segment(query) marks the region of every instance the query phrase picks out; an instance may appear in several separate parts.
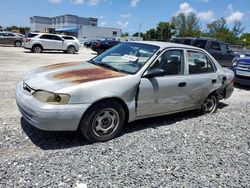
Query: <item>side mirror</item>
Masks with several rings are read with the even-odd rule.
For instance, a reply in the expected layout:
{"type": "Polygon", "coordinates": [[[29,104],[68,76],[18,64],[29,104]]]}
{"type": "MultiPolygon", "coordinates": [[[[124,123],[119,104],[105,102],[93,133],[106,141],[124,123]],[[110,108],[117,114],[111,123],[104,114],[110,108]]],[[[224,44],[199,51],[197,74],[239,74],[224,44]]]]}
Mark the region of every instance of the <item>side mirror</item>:
{"type": "Polygon", "coordinates": [[[227,52],[229,53],[227,54],[231,54],[235,52],[234,51],[229,49],[227,52]]]}
{"type": "Polygon", "coordinates": [[[143,76],[145,78],[150,78],[154,77],[161,76],[163,75],[165,71],[162,69],[158,68],[155,68],[147,70],[143,76]]]}

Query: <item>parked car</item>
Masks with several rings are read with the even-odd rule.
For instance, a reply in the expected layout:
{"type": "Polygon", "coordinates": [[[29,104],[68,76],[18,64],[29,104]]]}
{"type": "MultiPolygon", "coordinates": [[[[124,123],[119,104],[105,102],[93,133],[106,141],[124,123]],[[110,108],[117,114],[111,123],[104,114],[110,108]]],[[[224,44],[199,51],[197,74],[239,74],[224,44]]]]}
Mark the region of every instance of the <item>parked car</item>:
{"type": "Polygon", "coordinates": [[[95,40],[89,40],[85,42],[84,41],[84,46],[88,48],[90,48],[91,47],[93,42],[95,42],[95,40]]]}
{"type": "Polygon", "coordinates": [[[72,54],[76,52],[78,52],[80,45],[79,41],[74,37],[70,36],[62,36],[54,34],[46,33],[29,33],[27,36],[27,38],[25,38],[23,46],[26,49],[28,49],[35,53],[41,53],[42,51],[49,50],[63,51],[63,52],[72,54]]]}
{"type": "Polygon", "coordinates": [[[223,67],[230,67],[233,59],[236,57],[240,56],[239,55],[230,50],[228,44],[225,43],[211,38],[203,38],[183,37],[178,37],[180,38],[175,38],[171,40],[171,42],[183,44],[186,44],[198,47],[204,49],[210,53],[223,67]]]}
{"type": "Polygon", "coordinates": [[[112,47],[120,43],[119,41],[111,40],[102,40],[100,41],[92,42],[91,49],[99,54],[103,53],[103,52],[112,47]]]}
{"type": "Polygon", "coordinates": [[[0,44],[11,45],[15,45],[13,46],[18,47],[22,46],[23,38],[24,38],[23,35],[16,33],[5,31],[0,31],[0,44]]]}
{"type": "Polygon", "coordinates": [[[87,62],[54,64],[36,69],[28,73],[20,83],[16,86],[16,98],[17,104],[24,118],[31,124],[39,129],[55,131],[73,131],[80,130],[85,137],[92,142],[102,141],[106,141],[118,136],[125,124],[140,119],[196,109],[199,109],[201,112],[210,114],[216,111],[219,100],[229,98],[233,91],[233,80],[234,74],[230,69],[222,68],[212,56],[204,50],[191,46],[160,42],[144,42],[126,42],[119,44],[87,62]]]}
{"type": "Polygon", "coordinates": [[[246,57],[235,58],[233,61],[231,68],[235,74],[235,77],[234,82],[238,84],[245,85],[246,85],[250,86],[250,56],[244,56],[246,57]]]}

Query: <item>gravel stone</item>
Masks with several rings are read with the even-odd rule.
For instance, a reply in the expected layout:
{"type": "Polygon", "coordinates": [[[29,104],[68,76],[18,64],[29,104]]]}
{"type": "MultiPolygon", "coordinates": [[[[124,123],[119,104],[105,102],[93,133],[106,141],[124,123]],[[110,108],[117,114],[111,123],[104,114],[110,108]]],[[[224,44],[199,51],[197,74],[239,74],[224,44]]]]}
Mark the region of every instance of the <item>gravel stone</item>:
{"type": "Polygon", "coordinates": [[[79,188],[92,187],[158,187],[250,187],[250,88],[242,87],[237,87],[231,98],[220,103],[218,111],[211,115],[199,115],[194,111],[136,121],[127,125],[120,137],[104,143],[89,144],[79,132],[48,132],[39,130],[28,124],[21,116],[17,109],[15,102],[15,85],[21,79],[25,72],[35,67],[59,62],[84,60],[93,56],[90,50],[84,48],[77,54],[46,53],[38,54],[25,53],[22,48],[0,47],[0,135],[0,187],[75,187],[79,188]]]}

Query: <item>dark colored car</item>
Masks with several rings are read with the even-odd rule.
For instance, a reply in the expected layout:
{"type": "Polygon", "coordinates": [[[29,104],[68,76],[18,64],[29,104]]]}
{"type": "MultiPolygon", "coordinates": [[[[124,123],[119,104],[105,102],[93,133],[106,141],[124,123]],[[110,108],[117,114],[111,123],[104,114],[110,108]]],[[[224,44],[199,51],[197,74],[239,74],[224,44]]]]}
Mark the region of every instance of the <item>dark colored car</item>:
{"type": "Polygon", "coordinates": [[[22,46],[22,42],[23,42],[24,35],[11,32],[6,31],[2,31],[1,33],[0,31],[0,44],[9,45],[13,45],[17,47],[18,47],[22,46]]]}
{"type": "Polygon", "coordinates": [[[105,40],[103,41],[97,41],[92,43],[91,49],[99,54],[103,53],[103,52],[112,47],[120,43],[119,41],[111,40],[105,40]]]}
{"type": "Polygon", "coordinates": [[[235,58],[233,61],[231,68],[233,71],[235,75],[235,77],[234,82],[238,84],[245,85],[246,85],[250,86],[250,58],[249,56],[245,56],[247,57],[235,58]]]}
{"type": "Polygon", "coordinates": [[[85,42],[84,41],[84,46],[88,48],[90,48],[91,47],[93,42],[95,42],[95,40],[89,40],[85,42]]]}
{"type": "Polygon", "coordinates": [[[175,38],[171,40],[171,42],[185,44],[195,46],[204,49],[210,53],[220,64],[221,66],[226,67],[230,67],[232,63],[232,60],[239,55],[235,53],[231,50],[229,49],[228,44],[225,43],[211,38],[202,38],[182,37],[178,37],[180,38],[175,38]]]}

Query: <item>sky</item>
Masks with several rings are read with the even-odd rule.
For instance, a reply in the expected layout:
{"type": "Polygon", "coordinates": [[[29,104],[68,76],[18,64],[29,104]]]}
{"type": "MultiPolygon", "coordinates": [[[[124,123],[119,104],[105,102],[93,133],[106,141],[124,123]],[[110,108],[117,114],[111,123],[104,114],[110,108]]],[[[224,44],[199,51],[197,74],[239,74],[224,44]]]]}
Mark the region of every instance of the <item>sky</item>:
{"type": "Polygon", "coordinates": [[[0,26],[4,27],[13,25],[22,26],[30,26],[29,17],[34,16],[49,16],[47,17],[69,14],[86,17],[98,17],[98,26],[112,27],[121,28],[123,32],[128,32],[131,34],[138,32],[141,24],[141,31],[144,32],[149,29],[155,27],[161,21],[170,21],[172,16],[176,15],[181,12],[187,14],[194,11],[198,16],[202,28],[205,29],[206,24],[222,17],[226,18],[228,26],[232,27],[233,22],[237,20],[241,21],[246,30],[243,32],[250,32],[250,0],[183,0],[105,0],[7,0],[2,2],[1,1],[0,12],[0,26]]]}

